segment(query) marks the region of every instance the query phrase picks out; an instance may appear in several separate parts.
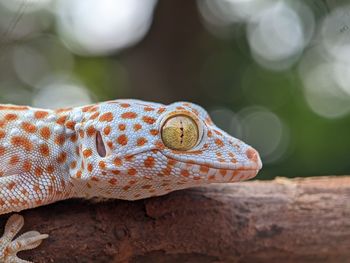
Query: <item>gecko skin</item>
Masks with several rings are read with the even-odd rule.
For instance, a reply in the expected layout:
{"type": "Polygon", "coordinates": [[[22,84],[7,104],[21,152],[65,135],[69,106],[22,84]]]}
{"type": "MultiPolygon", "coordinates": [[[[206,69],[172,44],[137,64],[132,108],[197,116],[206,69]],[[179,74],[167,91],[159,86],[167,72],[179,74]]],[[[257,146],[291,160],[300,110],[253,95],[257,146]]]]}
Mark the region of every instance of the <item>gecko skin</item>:
{"type": "MultiPolygon", "coordinates": [[[[97,197],[133,200],[162,195],[175,190],[215,183],[226,183],[240,181],[254,177],[262,166],[259,154],[251,147],[216,127],[205,110],[193,103],[181,102],[166,105],[135,100],[116,100],[82,107],[47,110],[33,108],[25,106],[0,105],[0,214],[23,210],[70,198],[90,198],[97,197]]],[[[13,240],[23,224],[23,218],[15,213],[7,222],[4,234],[0,241],[0,262],[26,262],[15,256],[18,251],[35,248],[46,236],[34,231],[28,232],[13,240]]]]}

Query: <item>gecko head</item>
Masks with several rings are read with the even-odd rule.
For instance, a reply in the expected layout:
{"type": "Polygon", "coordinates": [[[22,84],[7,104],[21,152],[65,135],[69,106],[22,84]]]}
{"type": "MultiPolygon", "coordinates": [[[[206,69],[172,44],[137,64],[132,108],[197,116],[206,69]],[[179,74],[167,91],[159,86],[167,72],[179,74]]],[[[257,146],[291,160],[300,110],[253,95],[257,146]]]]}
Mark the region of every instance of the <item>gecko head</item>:
{"type": "MultiPolygon", "coordinates": [[[[158,195],[162,195],[175,190],[215,183],[226,183],[240,181],[252,178],[258,173],[262,166],[258,152],[253,148],[216,127],[205,110],[199,106],[188,102],[178,102],[166,106],[161,104],[132,100],[119,100],[99,104],[95,113],[89,113],[85,118],[90,120],[92,115],[98,116],[87,125],[82,126],[83,131],[93,136],[80,136],[79,141],[83,153],[81,158],[84,167],[77,168],[81,178],[96,195],[103,197],[133,200],[158,195]]],[[[72,171],[73,177],[76,177],[76,171],[72,171]]]]}

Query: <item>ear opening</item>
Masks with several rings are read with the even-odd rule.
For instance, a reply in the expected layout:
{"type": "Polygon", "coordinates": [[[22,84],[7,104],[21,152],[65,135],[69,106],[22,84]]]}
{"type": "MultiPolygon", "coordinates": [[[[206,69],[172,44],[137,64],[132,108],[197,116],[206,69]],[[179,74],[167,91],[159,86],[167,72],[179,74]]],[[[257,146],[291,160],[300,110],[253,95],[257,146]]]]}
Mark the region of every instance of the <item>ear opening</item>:
{"type": "Polygon", "coordinates": [[[96,133],[96,148],[98,153],[100,157],[105,157],[106,155],[106,148],[102,137],[100,132],[98,130],[96,133]]]}

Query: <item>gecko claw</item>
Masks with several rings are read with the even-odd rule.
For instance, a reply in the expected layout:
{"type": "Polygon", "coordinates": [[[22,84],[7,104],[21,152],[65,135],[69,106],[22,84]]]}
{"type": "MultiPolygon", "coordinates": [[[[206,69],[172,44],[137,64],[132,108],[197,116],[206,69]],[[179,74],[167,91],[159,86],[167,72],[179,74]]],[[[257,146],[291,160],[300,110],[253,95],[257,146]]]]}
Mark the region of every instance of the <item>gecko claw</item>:
{"type": "Polygon", "coordinates": [[[24,224],[24,217],[18,214],[13,214],[8,220],[5,226],[4,234],[0,239],[0,262],[5,263],[30,263],[30,261],[23,260],[17,257],[17,253],[24,250],[28,250],[33,249],[40,245],[43,239],[49,238],[47,234],[41,234],[36,231],[30,231],[23,234],[13,240],[13,239],[23,226],[24,224]]]}

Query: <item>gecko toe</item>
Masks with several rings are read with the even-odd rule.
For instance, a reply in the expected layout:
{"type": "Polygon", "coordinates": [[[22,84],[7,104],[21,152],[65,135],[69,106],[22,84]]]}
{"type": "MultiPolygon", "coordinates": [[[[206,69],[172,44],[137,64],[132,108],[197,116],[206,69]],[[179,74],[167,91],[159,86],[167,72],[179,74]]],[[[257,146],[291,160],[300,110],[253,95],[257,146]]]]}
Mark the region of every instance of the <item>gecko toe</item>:
{"type": "Polygon", "coordinates": [[[14,213],[8,220],[6,224],[4,233],[0,240],[0,262],[9,263],[29,263],[30,261],[23,260],[17,257],[17,253],[24,250],[28,250],[33,249],[40,245],[43,239],[49,238],[47,234],[41,234],[36,231],[30,231],[25,233],[21,235],[15,239],[13,239],[23,226],[24,222],[24,218],[20,215],[14,213]]]}

